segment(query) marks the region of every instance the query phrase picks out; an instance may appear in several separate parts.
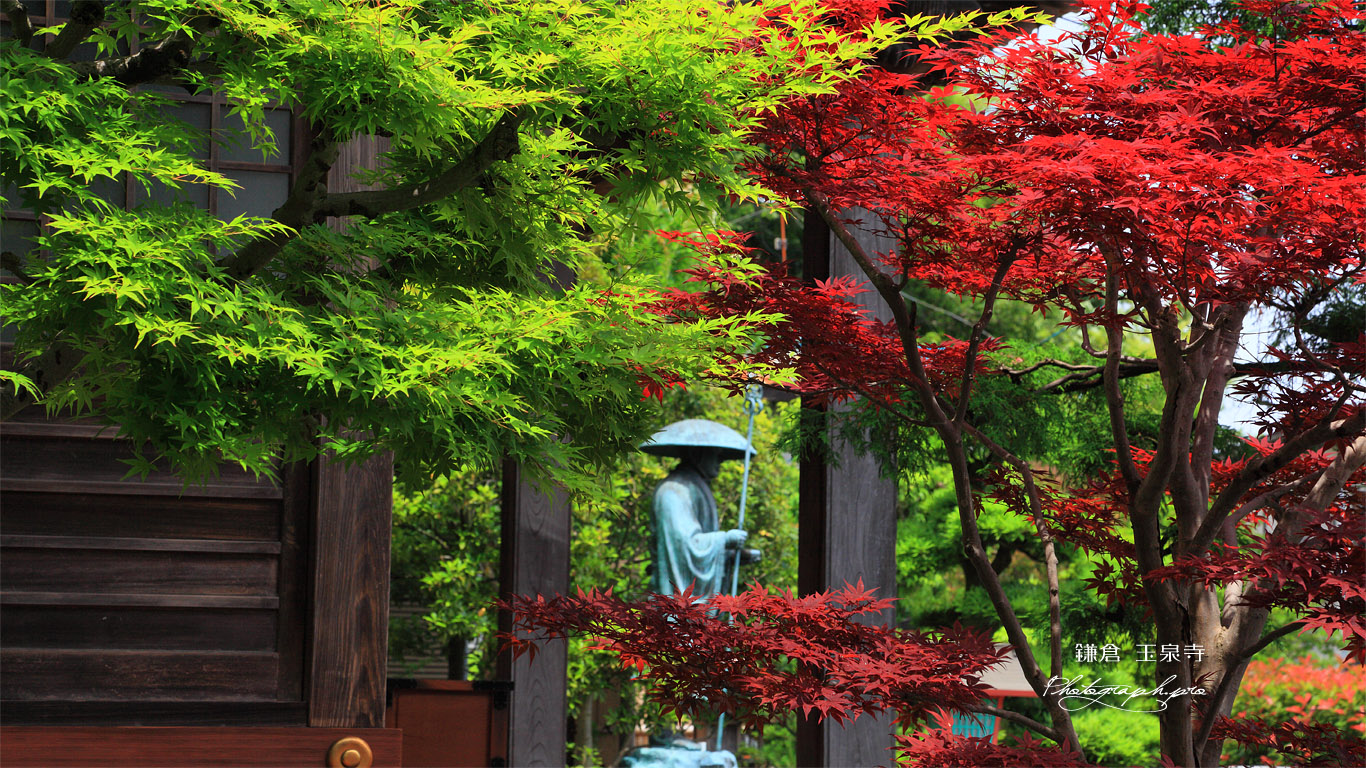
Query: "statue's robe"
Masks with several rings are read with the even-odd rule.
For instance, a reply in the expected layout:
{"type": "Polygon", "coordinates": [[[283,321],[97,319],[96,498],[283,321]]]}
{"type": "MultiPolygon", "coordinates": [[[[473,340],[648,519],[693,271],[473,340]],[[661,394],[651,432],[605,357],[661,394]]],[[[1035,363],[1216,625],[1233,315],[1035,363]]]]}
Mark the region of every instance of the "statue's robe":
{"type": "Polygon", "coordinates": [[[720,531],[716,502],[707,480],[690,465],[684,463],[677,468],[657,487],[653,502],[654,532],[654,556],[651,591],[668,594],[677,592],[692,584],[694,596],[705,597],[721,592],[726,573],[726,531],[720,531]]]}
{"type": "MultiPolygon", "coordinates": [[[[727,574],[726,532],[720,530],[716,503],[708,481],[694,468],[685,462],[669,474],[656,490],[653,501],[654,554],[651,591],[669,594],[677,592],[692,584],[694,596],[705,597],[720,593],[727,574]]],[[[738,761],[732,753],[724,750],[711,751],[705,743],[690,742],[666,731],[651,737],[651,746],[636,748],[621,761],[628,768],[736,768],[738,761]]]]}

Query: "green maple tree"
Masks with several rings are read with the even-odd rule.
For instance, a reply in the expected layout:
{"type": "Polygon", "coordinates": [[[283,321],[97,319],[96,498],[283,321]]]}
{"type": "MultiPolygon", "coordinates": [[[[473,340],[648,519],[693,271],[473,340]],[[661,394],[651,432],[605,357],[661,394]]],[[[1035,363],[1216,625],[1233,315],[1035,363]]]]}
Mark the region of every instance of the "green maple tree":
{"type": "Polygon", "coordinates": [[[65,23],[36,29],[20,3],[6,0],[7,33],[0,47],[2,210],[27,210],[42,230],[5,244],[2,320],[14,329],[14,366],[0,374],[6,418],[29,406],[96,414],[194,478],[226,460],[256,471],[315,456],[325,445],[347,459],[389,450],[410,479],[443,475],[462,463],[509,455],[581,489],[595,466],[650,431],[655,411],[640,399],[642,384],[703,374],[721,351],[748,346],[756,339],[737,322],[666,322],[650,312],[652,286],[630,270],[603,268],[602,257],[623,234],[649,227],[641,207],[662,201],[675,210],[706,210],[720,199],[755,199],[760,190],[736,168],[756,151],[743,141],[761,115],[789,96],[830,90],[838,61],[858,60],[886,42],[876,33],[811,53],[776,45],[775,18],[787,39],[828,35],[811,3],[718,5],[704,0],[481,2],[321,0],[75,2],[65,23]],[[268,215],[220,219],[177,198],[212,187],[224,198],[238,191],[233,180],[196,157],[195,147],[244,143],[266,155],[286,150],[266,117],[274,106],[287,106],[312,126],[285,202],[268,215]],[[370,135],[387,142],[379,163],[363,177],[371,191],[328,192],[324,180],[348,140],[370,135]],[[243,133],[204,135],[178,119],[164,90],[224,97],[243,133]],[[130,210],[110,203],[101,189],[127,179],[149,199],[130,210]],[[583,275],[577,286],[561,291],[544,278],[564,265],[583,275]]]}

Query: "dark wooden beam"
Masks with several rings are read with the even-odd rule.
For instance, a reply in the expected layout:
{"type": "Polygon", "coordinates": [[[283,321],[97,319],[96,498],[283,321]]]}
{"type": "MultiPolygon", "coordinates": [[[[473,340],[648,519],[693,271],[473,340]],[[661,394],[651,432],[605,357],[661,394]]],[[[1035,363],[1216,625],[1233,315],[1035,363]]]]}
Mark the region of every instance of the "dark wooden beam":
{"type": "MultiPolygon", "coordinates": [[[[500,584],[503,595],[551,595],[567,593],[569,586],[570,507],[567,494],[559,488],[546,494],[528,482],[521,467],[514,462],[506,462],[503,473],[500,584]]],[[[564,766],[566,758],[567,686],[567,647],[563,639],[542,644],[534,662],[527,655],[513,661],[506,652],[498,655],[498,678],[513,681],[508,722],[508,766],[564,766]]],[[[513,619],[505,610],[499,617],[500,631],[510,632],[513,619]]]]}
{"type": "MultiPolygon", "coordinates": [[[[835,456],[812,453],[801,457],[799,481],[799,591],[808,594],[859,582],[877,589],[879,596],[895,596],[896,478],[884,476],[879,460],[832,436],[828,447],[835,456]]],[[[799,722],[797,738],[797,765],[804,768],[818,766],[866,766],[894,764],[890,718],[863,716],[845,725],[807,720],[799,722]]],[[[834,275],[863,275],[817,214],[807,212],[803,231],[804,275],[808,280],[827,279],[834,275]]],[[[802,416],[819,429],[829,429],[837,410],[806,406],[802,416]]],[[[890,313],[878,306],[876,292],[869,291],[857,297],[881,319],[890,313]]],[[[887,250],[891,245],[860,231],[858,237],[874,250],[887,250]]],[[[890,625],[894,618],[891,609],[870,620],[890,625]]]]}
{"type": "Polygon", "coordinates": [[[311,598],[311,630],[305,682],[311,727],[383,727],[386,690],[389,576],[393,468],[391,455],[384,454],[357,465],[347,465],[322,459],[314,464],[312,539],[314,543],[311,598]]]}
{"type": "Polygon", "coordinates": [[[397,729],[347,729],[262,727],[256,728],[218,727],[6,727],[0,728],[6,766],[13,768],[58,768],[65,766],[84,768],[96,765],[132,765],[148,768],[205,768],[249,765],[294,766],[324,766],[330,747],[341,738],[362,738],[372,751],[374,768],[396,768],[401,765],[401,732],[397,729]]]}

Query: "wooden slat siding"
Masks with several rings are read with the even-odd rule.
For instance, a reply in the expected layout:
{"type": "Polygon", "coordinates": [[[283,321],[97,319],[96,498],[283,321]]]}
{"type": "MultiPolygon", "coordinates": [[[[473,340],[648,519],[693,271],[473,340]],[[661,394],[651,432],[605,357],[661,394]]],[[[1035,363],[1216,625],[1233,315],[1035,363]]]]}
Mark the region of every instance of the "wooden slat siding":
{"type": "Polygon", "coordinates": [[[168,650],[208,651],[212,650],[274,652],[277,646],[277,611],[268,609],[242,610],[206,610],[198,606],[191,609],[108,608],[93,610],[87,606],[8,605],[0,626],[0,647],[11,648],[168,650]]]}
{"type": "Polygon", "coordinates": [[[193,727],[82,728],[2,727],[0,733],[7,768],[84,768],[91,765],[125,765],[146,768],[233,768],[246,765],[267,765],[285,768],[324,766],[328,749],[338,739],[355,736],[364,739],[373,751],[375,768],[396,768],[402,765],[401,733],[398,729],[322,728],[251,728],[193,727]]]}
{"type": "Polygon", "coordinates": [[[404,678],[419,680],[447,680],[449,673],[449,664],[448,660],[430,656],[407,656],[399,658],[390,658],[388,663],[387,672],[389,679],[404,678]]]}
{"type": "MultiPolygon", "coordinates": [[[[306,706],[301,702],[254,701],[247,704],[235,703],[190,701],[0,701],[0,722],[22,724],[40,723],[44,726],[89,726],[93,723],[110,726],[300,726],[306,721],[306,706]]],[[[4,752],[3,735],[0,735],[0,760],[7,756],[4,752]]]]}
{"type": "Polygon", "coordinates": [[[215,477],[203,484],[188,485],[180,478],[165,470],[152,471],[145,479],[129,478],[129,465],[123,462],[137,454],[128,442],[84,437],[49,436],[36,434],[14,435],[0,432],[0,444],[5,460],[0,470],[0,489],[19,491],[43,491],[53,493],[103,492],[187,496],[239,496],[251,498],[281,498],[279,488],[236,467],[224,466],[215,477]],[[73,468],[79,468],[79,474],[73,474],[73,468]]]}
{"type": "Polygon", "coordinates": [[[235,541],[182,539],[40,535],[0,535],[0,546],[8,548],[65,549],[175,552],[202,552],[236,554],[279,554],[281,549],[280,543],[275,541],[235,541]]]}
{"type": "Polygon", "coordinates": [[[359,465],[350,466],[324,459],[314,463],[312,617],[310,655],[306,662],[305,680],[311,727],[380,727],[384,718],[387,652],[390,533],[392,498],[392,457],[384,454],[359,465]]]}
{"type": "Polygon", "coordinates": [[[57,535],[78,532],[87,536],[113,536],[147,538],[164,537],[229,540],[279,541],[280,536],[280,504],[268,499],[184,498],[157,496],[55,494],[5,491],[0,509],[0,530],[14,535],[57,535]]]}
{"type": "Polygon", "coordinates": [[[140,594],[249,595],[274,596],[278,594],[277,557],[270,555],[252,555],[193,552],[188,553],[105,550],[54,550],[19,547],[6,549],[0,565],[0,580],[6,592],[24,591],[140,594]]]}
{"type": "MultiPolygon", "coordinates": [[[[18,564],[3,574],[3,696],[0,715],[7,723],[111,725],[199,724],[306,725],[303,676],[311,578],[310,470],[284,470],[280,486],[227,465],[205,484],[187,485],[160,467],[144,481],[126,479],[132,446],[93,417],[50,416],[33,407],[1,425],[0,524],[5,552],[0,566],[18,564]],[[150,572],[117,585],[56,577],[31,578],[28,592],[13,576],[16,569],[36,577],[36,564],[47,558],[76,561],[76,571],[111,571],[86,567],[109,557],[126,558],[136,565],[155,562],[150,572]],[[85,700],[11,701],[29,668],[61,671],[83,664],[80,677],[94,689],[79,693],[85,700]],[[240,583],[220,577],[207,587],[204,570],[231,571],[240,583]],[[166,656],[154,671],[140,670],[154,652],[166,656]],[[224,679],[221,690],[205,690],[219,683],[202,677],[205,670],[224,679]],[[248,567],[231,567],[234,556],[254,558],[248,567]],[[146,583],[162,575],[170,574],[160,591],[146,583]],[[236,664],[231,674],[220,674],[214,665],[236,664]],[[210,594],[219,590],[257,594],[210,594]],[[126,682],[141,675],[148,684],[126,682]]],[[[222,160],[224,169],[282,171],[291,166],[222,160]]],[[[291,155],[296,161],[305,155],[301,117],[295,115],[291,155]]],[[[0,366],[13,362],[12,346],[0,343],[0,366]]],[[[211,127],[218,131],[222,110],[214,108],[211,127]]],[[[106,761],[86,755],[81,762],[98,764],[106,761]]],[[[126,204],[135,199],[130,185],[126,204]]]]}
{"type": "MultiPolygon", "coordinates": [[[[109,427],[97,417],[88,413],[80,416],[74,416],[67,410],[50,417],[45,408],[40,405],[28,405],[0,424],[0,435],[8,434],[12,428],[15,434],[24,434],[25,429],[36,426],[36,432],[45,435],[60,434],[66,429],[78,430],[83,429],[107,432],[117,432],[116,427],[109,427]]],[[[0,367],[10,370],[14,367],[13,342],[0,342],[0,367]]],[[[0,278],[0,283],[6,282],[6,278],[0,278]]]]}
{"type": "MultiPolygon", "coordinates": [[[[144,481],[125,477],[132,447],[112,430],[88,422],[25,420],[0,427],[4,464],[0,468],[0,548],[0,604],[5,612],[0,624],[0,712],[9,723],[111,725],[184,723],[305,724],[301,699],[302,629],[295,629],[296,642],[282,643],[281,594],[304,589],[299,559],[282,538],[286,523],[281,484],[227,467],[207,485],[189,485],[160,470],[144,481]],[[293,569],[282,578],[282,562],[293,569]]],[[[293,626],[302,627],[302,615],[293,616],[293,626]]]]}
{"type": "Polygon", "coordinates": [[[160,483],[150,480],[136,489],[117,481],[88,481],[72,478],[22,478],[0,477],[0,492],[35,492],[57,494],[135,494],[139,496],[162,496],[179,497],[196,496],[225,498],[279,499],[279,490],[262,486],[214,484],[195,486],[189,489],[182,485],[170,483],[160,483]]]}
{"type": "Polygon", "coordinates": [[[131,700],[248,701],[273,699],[275,692],[275,671],[278,661],[274,653],[107,650],[85,650],[4,648],[0,652],[0,674],[4,679],[6,698],[12,700],[131,700]]]}
{"type": "Polygon", "coordinates": [[[278,609],[279,597],[272,595],[256,595],[136,594],[53,592],[0,592],[0,605],[36,605],[114,607],[168,608],[245,609],[278,609]]]}
{"type": "MultiPolygon", "coordinates": [[[[826,462],[822,456],[804,456],[799,467],[799,590],[803,595],[862,581],[866,587],[875,587],[879,596],[895,596],[896,479],[883,477],[877,460],[832,437],[830,450],[839,453],[835,460],[826,462]]],[[[894,764],[890,719],[864,716],[842,726],[831,722],[799,721],[797,740],[797,764],[801,766],[869,766],[894,764]]],[[[853,275],[866,284],[860,269],[817,215],[807,212],[804,229],[804,275],[809,279],[826,279],[835,275],[853,275]]],[[[880,307],[877,295],[869,291],[854,300],[879,311],[873,314],[884,320],[889,312],[880,307]]],[[[860,232],[859,239],[871,250],[889,250],[893,244],[860,232]]],[[[823,424],[827,416],[821,409],[808,408],[803,417],[823,424]]],[[[880,622],[891,625],[894,616],[889,608],[880,618],[880,622]]]]}
{"type": "MultiPolygon", "coordinates": [[[[529,484],[516,462],[506,462],[503,471],[500,582],[503,595],[551,595],[568,593],[569,574],[570,509],[567,494],[559,488],[547,495],[529,484]]],[[[508,722],[508,766],[561,766],[565,764],[567,704],[567,647],[563,639],[542,644],[533,664],[528,654],[514,661],[507,652],[498,653],[498,679],[513,681],[508,722]]],[[[511,616],[504,610],[499,615],[500,631],[511,631],[511,616]]]]}
{"type": "Polygon", "coordinates": [[[0,423],[0,435],[7,437],[21,436],[28,437],[68,437],[96,439],[117,439],[118,427],[95,423],[45,422],[28,422],[6,421],[0,423]]]}

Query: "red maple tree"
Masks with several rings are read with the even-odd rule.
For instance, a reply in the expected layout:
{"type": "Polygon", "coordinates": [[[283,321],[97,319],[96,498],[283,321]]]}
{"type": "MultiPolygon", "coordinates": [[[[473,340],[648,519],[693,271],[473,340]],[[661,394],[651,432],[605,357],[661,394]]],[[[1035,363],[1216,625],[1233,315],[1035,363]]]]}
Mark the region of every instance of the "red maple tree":
{"type": "MultiPolygon", "coordinates": [[[[1308,318],[1337,291],[1362,281],[1366,217],[1366,40],[1360,10],[1347,0],[1286,3],[1248,0],[1243,7],[1264,23],[1254,28],[1235,22],[1187,36],[1140,35],[1137,4],[1089,4],[1087,29],[1052,43],[993,35],[948,49],[919,48],[914,75],[871,68],[832,93],[793,100],[753,138],[768,151],[750,168],[765,185],[817,213],[849,252],[893,319],[878,323],[849,300],[857,288],[847,278],[811,285],[778,272],[742,279],[706,261],[692,273],[702,290],[673,295],[670,310],[681,315],[739,315],[757,308],[786,314],[756,358],[795,365],[807,397],[863,397],[896,418],[933,430],[952,469],[964,549],[1048,715],[1049,723],[1014,718],[1059,746],[1007,748],[940,734],[903,741],[906,757],[927,765],[1037,763],[1076,760],[1081,747],[1067,710],[1045,684],[1063,668],[1063,641],[1056,547],[1063,543],[1105,558],[1092,587],[1152,612],[1158,645],[1202,646],[1204,654],[1156,660],[1156,678],[1209,693],[1173,699],[1160,715],[1163,760],[1178,765],[1216,765],[1224,738],[1280,746],[1295,738],[1296,726],[1227,719],[1249,660],[1277,638],[1294,631],[1338,632],[1356,662],[1366,657],[1362,486],[1366,473],[1366,335],[1333,343],[1308,337],[1308,318]],[[1045,360],[1030,370],[1056,368],[1060,376],[1032,393],[1040,398],[1091,386],[1105,393],[1114,461],[1105,475],[1069,486],[989,436],[972,405],[975,385],[986,377],[1020,377],[989,332],[994,306],[1005,297],[1059,313],[1080,332],[1091,363],[1045,360]],[[988,450],[997,464],[990,493],[1033,521],[1043,546],[1050,598],[1048,642],[1032,644],[982,544],[969,450],[988,450]],[[913,280],[978,300],[984,309],[966,339],[930,344],[921,339],[914,302],[903,291],[913,280]],[[1247,459],[1219,459],[1215,445],[1221,409],[1229,391],[1259,395],[1261,435],[1247,459]],[[1122,381],[1152,375],[1162,382],[1160,422],[1142,449],[1136,444],[1122,381]],[[1274,311],[1286,340],[1253,364],[1236,359],[1254,316],[1274,311]],[[1136,333],[1151,343],[1152,357],[1126,355],[1123,341],[1136,333]],[[1267,628],[1271,607],[1289,608],[1300,617],[1286,626],[1267,628]],[[859,227],[896,243],[885,253],[866,249],[859,227]]],[[[586,596],[570,610],[520,605],[528,625],[544,630],[586,629],[610,638],[608,646],[670,681],[663,698],[679,707],[702,686],[710,701],[748,712],[829,702],[832,717],[869,709],[869,698],[840,699],[832,687],[807,689],[813,678],[853,686],[872,666],[810,678],[779,676],[753,706],[734,700],[748,679],[772,665],[756,654],[737,667],[670,665],[665,660],[693,644],[760,649],[761,628],[715,622],[684,638],[660,628],[662,601],[647,606],[654,629],[614,635],[583,617],[627,616],[598,596],[586,596]]],[[[1360,737],[1315,726],[1303,755],[1360,754],[1360,737]]],[[[888,3],[848,0],[831,8],[831,25],[855,27],[886,13],[888,3]]],[[[915,667],[877,667],[896,676],[881,704],[905,711],[897,686],[916,691],[915,667]]],[[[715,236],[693,241],[704,254],[744,251],[734,238],[715,236]]],[[[813,650],[840,648],[838,622],[808,637],[813,650]]],[[[971,691],[972,669],[963,669],[968,681],[940,693],[949,706],[971,691]]],[[[766,611],[800,610],[802,597],[766,603],[766,611]]],[[[717,606],[743,613],[759,595],[717,606]]],[[[889,637],[886,641],[921,646],[925,637],[889,637]]]]}
{"type": "MultiPolygon", "coordinates": [[[[636,668],[658,682],[648,695],[679,716],[711,716],[719,708],[745,723],[761,725],[779,712],[793,710],[842,722],[859,714],[894,709],[904,724],[925,722],[942,706],[965,708],[978,704],[984,688],[975,679],[1005,654],[986,638],[961,627],[935,632],[893,631],[856,622],[861,615],[880,613],[892,602],[877,598],[860,583],[825,593],[798,597],[788,592],[770,592],[757,584],[735,596],[719,595],[701,601],[688,590],[675,595],[652,595],[643,603],[626,603],[608,592],[593,591],[552,598],[514,597],[508,606],[522,617],[521,628],[535,634],[583,633],[597,638],[597,648],[617,652],[624,666],[636,668]]],[[[509,638],[513,652],[534,652],[535,643],[525,637],[509,638]]]]}

